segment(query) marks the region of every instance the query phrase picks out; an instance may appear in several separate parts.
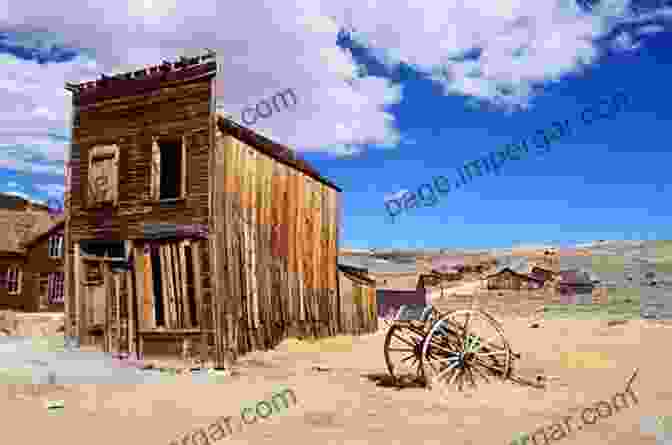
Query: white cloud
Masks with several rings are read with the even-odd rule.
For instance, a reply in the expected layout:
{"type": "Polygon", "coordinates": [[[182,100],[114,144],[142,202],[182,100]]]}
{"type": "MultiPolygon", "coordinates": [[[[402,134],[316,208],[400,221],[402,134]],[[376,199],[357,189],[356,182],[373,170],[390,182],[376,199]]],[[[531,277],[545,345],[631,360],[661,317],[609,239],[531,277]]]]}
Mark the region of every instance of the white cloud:
{"type": "Polygon", "coordinates": [[[27,194],[20,192],[12,190],[2,192],[8,195],[11,195],[23,198],[28,200],[32,200],[32,198],[27,194]]]}
{"type": "MultiPolygon", "coordinates": [[[[0,150],[0,166],[22,170],[33,165],[45,172],[60,171],[66,145],[60,139],[47,140],[47,132],[64,131],[69,126],[70,96],[63,88],[65,81],[92,81],[99,73],[130,70],[205,48],[218,50],[221,73],[217,87],[218,105],[239,121],[241,109],[288,88],[295,88],[298,105],[258,121],[253,127],[279,141],[303,150],[327,150],[337,154],[356,153],[364,143],[383,147],[396,146],[402,138],[387,107],[402,100],[402,89],[383,77],[370,76],[353,58],[351,53],[335,45],[340,27],[352,30],[352,36],[391,68],[405,62],[441,85],[445,95],[464,95],[474,103],[492,104],[509,109],[531,106],[535,85],[557,81],[564,75],[581,71],[588,64],[597,62],[600,52],[594,40],[608,34],[617,24],[650,25],[650,19],[672,18],[672,9],[661,9],[634,16],[629,11],[629,0],[605,0],[591,14],[580,9],[574,0],[504,0],[496,2],[466,2],[454,0],[408,2],[299,0],[292,2],[252,1],[237,4],[234,9],[216,0],[134,0],[93,4],[80,0],[64,0],[57,2],[43,2],[37,9],[33,2],[13,2],[11,11],[0,10],[0,28],[24,33],[13,35],[13,44],[46,48],[65,46],[91,49],[72,62],[40,65],[4,55],[0,60],[0,118],[3,123],[0,144],[14,144],[14,154],[0,150]],[[36,138],[28,146],[28,156],[15,140],[16,135],[36,138]],[[38,160],[49,165],[34,165],[38,160]]],[[[615,48],[628,51],[633,48],[619,36],[615,48]]]]}
{"type": "Polygon", "coordinates": [[[637,34],[639,35],[643,35],[652,34],[663,32],[665,31],[665,27],[661,26],[662,25],[657,25],[651,24],[653,25],[649,25],[643,26],[637,30],[637,34]]]}

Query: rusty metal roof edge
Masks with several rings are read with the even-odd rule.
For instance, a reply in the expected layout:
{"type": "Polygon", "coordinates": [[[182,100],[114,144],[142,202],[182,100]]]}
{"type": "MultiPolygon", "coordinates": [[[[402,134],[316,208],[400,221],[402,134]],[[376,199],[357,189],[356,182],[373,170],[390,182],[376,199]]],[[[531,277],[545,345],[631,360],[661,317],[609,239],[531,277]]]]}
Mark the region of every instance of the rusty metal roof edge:
{"type": "Polygon", "coordinates": [[[216,119],[217,128],[224,134],[230,135],[247,143],[263,153],[268,155],[282,163],[302,172],[314,179],[334,189],[339,192],[344,192],[341,188],[319,174],[317,170],[306,161],[299,158],[294,158],[293,151],[287,147],[279,143],[273,141],[246,127],[243,126],[232,120],[217,114],[216,119]],[[284,157],[278,153],[273,151],[273,149],[289,154],[289,156],[284,157]]]}

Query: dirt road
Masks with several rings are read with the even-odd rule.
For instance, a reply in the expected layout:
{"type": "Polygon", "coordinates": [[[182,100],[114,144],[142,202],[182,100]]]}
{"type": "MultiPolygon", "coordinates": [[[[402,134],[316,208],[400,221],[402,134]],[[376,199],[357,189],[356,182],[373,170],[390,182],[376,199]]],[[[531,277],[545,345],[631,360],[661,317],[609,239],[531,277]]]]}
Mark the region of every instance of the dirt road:
{"type": "Polygon", "coordinates": [[[85,445],[151,444],[164,445],[199,427],[205,428],[222,416],[231,416],[232,434],[214,443],[205,435],[183,443],[205,444],[209,443],[342,444],[438,444],[508,445],[517,432],[532,432],[543,426],[562,421],[565,416],[579,417],[582,409],[622,391],[634,367],[641,369],[632,387],[640,402],[556,441],[566,444],[613,445],[656,444],[656,437],[639,431],[642,416],[670,415],[672,404],[672,385],[669,378],[669,346],[672,342],[672,328],[638,320],[615,326],[607,326],[605,321],[541,321],[540,328],[528,328],[528,320],[499,317],[515,351],[522,353],[521,373],[531,376],[540,373],[557,377],[545,391],[507,383],[482,386],[475,395],[455,393],[445,401],[435,392],[419,388],[397,388],[385,386],[386,371],[383,356],[384,331],[355,339],[335,352],[311,350],[300,352],[285,343],[274,351],[254,353],[241,359],[238,374],[211,384],[194,384],[189,376],[175,376],[173,383],[129,385],[80,385],[53,392],[46,386],[42,394],[21,400],[0,399],[4,443],[85,445]],[[240,426],[241,407],[254,407],[282,388],[292,388],[298,402],[252,424],[240,426]],[[65,401],[65,408],[56,415],[50,415],[39,398],[65,401]]]}

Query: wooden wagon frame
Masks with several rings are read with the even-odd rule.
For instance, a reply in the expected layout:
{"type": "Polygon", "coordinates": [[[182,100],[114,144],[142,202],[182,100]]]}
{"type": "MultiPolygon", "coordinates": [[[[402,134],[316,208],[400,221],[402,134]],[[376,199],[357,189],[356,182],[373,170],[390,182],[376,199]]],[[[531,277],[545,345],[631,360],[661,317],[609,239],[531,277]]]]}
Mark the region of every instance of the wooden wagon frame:
{"type": "Polygon", "coordinates": [[[492,377],[538,388],[544,388],[543,384],[522,377],[514,372],[514,362],[522,356],[512,351],[501,325],[494,317],[484,311],[476,309],[458,310],[441,314],[432,305],[406,305],[401,307],[391,322],[385,339],[384,348],[385,359],[389,373],[396,380],[400,382],[407,378],[425,383],[429,388],[434,384],[449,387],[454,384],[461,392],[467,381],[473,389],[477,387],[477,381],[481,379],[488,383],[492,377]],[[411,360],[410,372],[405,372],[404,366],[411,360]],[[402,359],[395,359],[394,353],[406,354],[402,359]]]}

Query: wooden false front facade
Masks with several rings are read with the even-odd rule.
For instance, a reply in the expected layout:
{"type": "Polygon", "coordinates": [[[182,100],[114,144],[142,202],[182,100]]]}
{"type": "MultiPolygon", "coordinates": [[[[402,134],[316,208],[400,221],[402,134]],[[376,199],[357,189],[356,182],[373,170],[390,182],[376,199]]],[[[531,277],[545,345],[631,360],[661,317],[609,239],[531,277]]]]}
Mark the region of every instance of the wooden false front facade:
{"type": "Polygon", "coordinates": [[[73,143],[66,175],[66,334],[79,336],[82,344],[98,344],[107,351],[150,352],[151,344],[187,336],[199,338],[202,357],[212,348],[217,365],[224,366],[224,356],[233,357],[254,350],[274,347],[288,335],[327,336],[350,331],[341,323],[337,273],[339,190],[288,149],[215,114],[214,85],[217,68],[215,62],[193,61],[113,77],[95,85],[67,86],[73,93],[73,143]]]}

